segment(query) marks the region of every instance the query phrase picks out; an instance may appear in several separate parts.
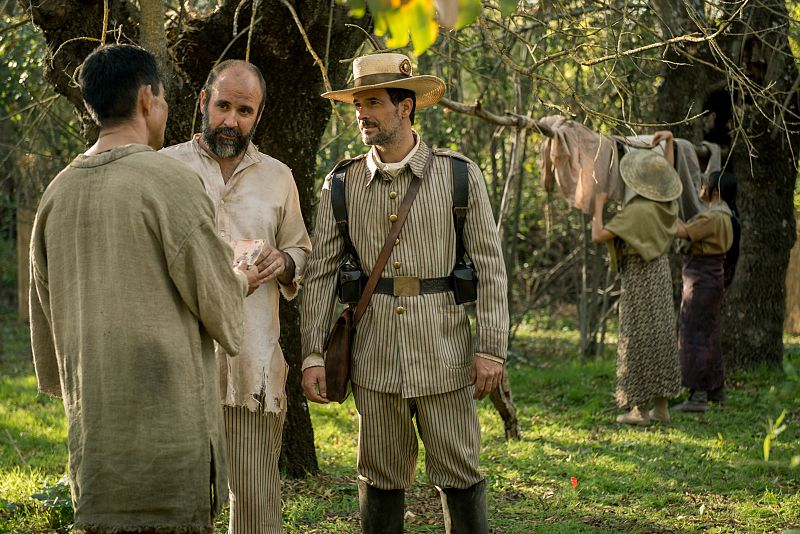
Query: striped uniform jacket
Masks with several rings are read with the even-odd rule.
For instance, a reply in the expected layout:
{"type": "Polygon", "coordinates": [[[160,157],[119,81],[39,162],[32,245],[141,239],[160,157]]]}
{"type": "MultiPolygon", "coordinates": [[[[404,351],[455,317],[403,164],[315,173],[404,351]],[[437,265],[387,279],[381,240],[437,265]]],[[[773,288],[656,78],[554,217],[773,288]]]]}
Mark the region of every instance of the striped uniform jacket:
{"type": "MultiPolygon", "coordinates": [[[[451,156],[469,161],[469,201],[464,233],[465,248],[476,269],[479,280],[476,306],[477,334],[474,346],[468,317],[463,305],[456,305],[452,291],[401,297],[376,293],[358,326],[353,347],[352,381],[360,387],[387,393],[399,393],[408,398],[452,391],[469,385],[473,352],[485,353],[502,362],[506,357],[509,322],[506,295],[507,280],[501,248],[482,173],[476,164],[452,151],[434,150],[432,164],[426,176],[421,175],[432,150],[423,141],[406,168],[395,178],[378,170],[371,176],[364,155],[357,158],[346,167],[345,186],[350,234],[366,274],[370,273],[392,224],[390,216],[396,213],[414,174],[423,181],[381,277],[416,276],[424,279],[449,276],[455,263],[456,242],[452,211],[453,195],[451,156]]],[[[301,331],[304,355],[321,354],[333,318],[337,269],[346,258],[342,239],[335,224],[331,203],[329,174],[325,181],[318,208],[312,249],[303,284],[301,331]]]]}

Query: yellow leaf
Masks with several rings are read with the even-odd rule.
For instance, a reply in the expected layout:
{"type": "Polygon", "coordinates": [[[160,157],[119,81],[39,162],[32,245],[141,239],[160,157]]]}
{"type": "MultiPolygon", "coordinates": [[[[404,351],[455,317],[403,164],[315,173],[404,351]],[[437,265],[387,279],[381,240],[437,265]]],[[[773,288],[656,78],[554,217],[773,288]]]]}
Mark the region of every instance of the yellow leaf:
{"type": "Polygon", "coordinates": [[[438,25],[434,20],[434,12],[432,3],[425,0],[414,0],[410,5],[412,12],[410,30],[415,54],[420,55],[435,42],[438,35],[438,25]]]}

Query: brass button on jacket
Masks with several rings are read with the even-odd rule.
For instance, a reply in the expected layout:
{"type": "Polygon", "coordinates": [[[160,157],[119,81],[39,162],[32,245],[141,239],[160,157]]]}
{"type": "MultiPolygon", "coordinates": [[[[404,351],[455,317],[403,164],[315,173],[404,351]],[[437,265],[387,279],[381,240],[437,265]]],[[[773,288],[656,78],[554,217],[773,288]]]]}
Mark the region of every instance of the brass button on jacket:
{"type": "Polygon", "coordinates": [[[396,269],[400,269],[402,265],[400,261],[394,261],[393,263],[393,267],[396,269]]]}
{"type": "Polygon", "coordinates": [[[397,192],[393,191],[392,190],[389,194],[390,199],[395,199],[397,196],[397,192]]]}
{"type": "Polygon", "coordinates": [[[390,222],[395,222],[397,219],[398,218],[396,214],[390,214],[388,218],[390,222]]]}
{"type": "Polygon", "coordinates": [[[397,306],[394,311],[398,314],[402,314],[405,312],[405,308],[401,306],[397,306]]]}

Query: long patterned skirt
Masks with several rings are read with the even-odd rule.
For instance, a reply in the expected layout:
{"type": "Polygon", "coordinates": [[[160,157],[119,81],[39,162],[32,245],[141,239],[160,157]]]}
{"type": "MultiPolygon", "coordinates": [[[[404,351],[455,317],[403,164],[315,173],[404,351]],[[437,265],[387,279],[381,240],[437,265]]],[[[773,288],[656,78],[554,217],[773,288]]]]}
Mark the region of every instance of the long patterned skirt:
{"type": "Polygon", "coordinates": [[[721,306],[724,285],[723,254],[709,256],[685,256],[683,266],[683,289],[680,320],[679,346],[683,386],[696,391],[710,391],[720,388],[724,382],[723,360],[720,335],[721,323],[721,306]]]}
{"type": "Polygon", "coordinates": [[[617,378],[616,401],[620,408],[645,407],[655,398],[676,396],[680,390],[680,372],[677,340],[672,297],[672,285],[669,265],[666,255],[647,263],[639,255],[625,255],[623,259],[621,272],[622,294],[619,304],[620,321],[616,369],[617,378]]]}

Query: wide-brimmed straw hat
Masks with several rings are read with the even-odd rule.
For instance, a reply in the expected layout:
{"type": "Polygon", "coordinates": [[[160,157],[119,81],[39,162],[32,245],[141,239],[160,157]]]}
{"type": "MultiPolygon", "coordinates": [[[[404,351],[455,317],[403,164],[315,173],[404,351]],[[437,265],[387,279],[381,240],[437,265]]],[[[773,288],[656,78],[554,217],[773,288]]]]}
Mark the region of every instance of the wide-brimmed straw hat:
{"type": "Polygon", "coordinates": [[[414,91],[416,97],[416,108],[425,108],[436,104],[445,93],[445,84],[443,80],[435,76],[425,75],[413,76],[411,61],[407,56],[397,53],[377,53],[356,58],[353,63],[353,83],[350,88],[326,92],[320,96],[347,103],[353,103],[353,95],[364,90],[398,88],[414,91]]]}
{"type": "Polygon", "coordinates": [[[664,157],[649,150],[633,149],[620,160],[620,173],[624,183],[642,197],[652,200],[661,202],[675,200],[681,195],[683,188],[678,173],[664,157]]]}

